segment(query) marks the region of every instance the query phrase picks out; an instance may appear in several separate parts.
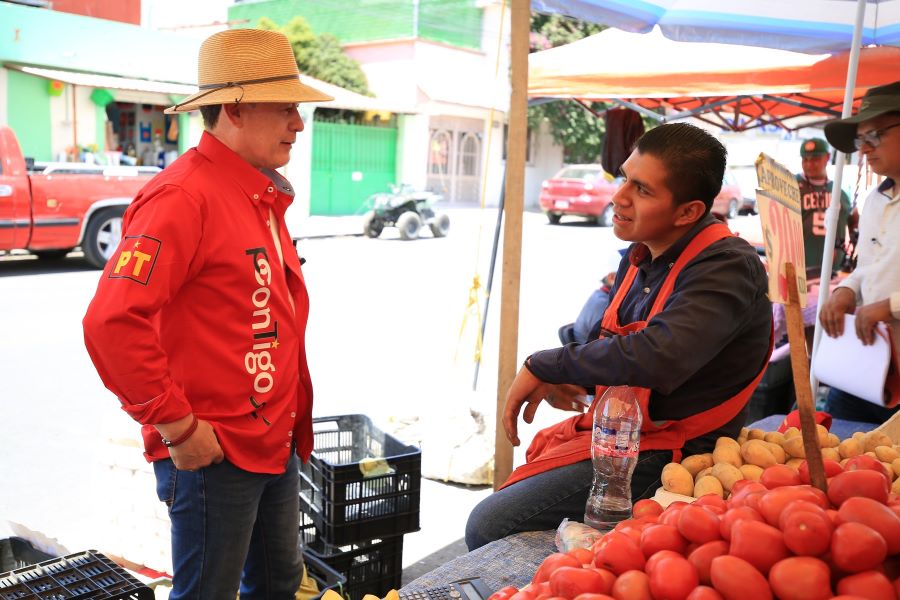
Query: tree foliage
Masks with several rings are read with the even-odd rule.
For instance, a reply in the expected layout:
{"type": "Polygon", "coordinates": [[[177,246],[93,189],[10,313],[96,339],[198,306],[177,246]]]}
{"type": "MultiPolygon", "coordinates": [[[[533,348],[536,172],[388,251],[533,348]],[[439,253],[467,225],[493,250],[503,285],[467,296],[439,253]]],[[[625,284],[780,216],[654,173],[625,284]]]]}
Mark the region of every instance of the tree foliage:
{"type": "MultiPolygon", "coordinates": [[[[568,163],[596,163],[599,157],[605,128],[603,120],[597,118],[573,100],[560,100],[530,107],[528,111],[529,128],[536,129],[545,119],[550,125],[550,132],[555,142],[564,148],[564,161],[568,163]]],[[[548,15],[532,13],[531,22],[530,51],[538,51],[566,44],[600,32],[605,26],[588,23],[558,15],[548,15]]],[[[606,109],[606,104],[597,102],[588,102],[588,106],[598,113],[606,109]]]]}
{"type": "Polygon", "coordinates": [[[284,33],[291,43],[301,73],[364,95],[371,96],[366,77],[357,61],[343,53],[338,40],[331,34],[316,35],[303,17],[296,16],[283,26],[278,25],[270,19],[264,17],[259,20],[259,28],[284,33]]]}

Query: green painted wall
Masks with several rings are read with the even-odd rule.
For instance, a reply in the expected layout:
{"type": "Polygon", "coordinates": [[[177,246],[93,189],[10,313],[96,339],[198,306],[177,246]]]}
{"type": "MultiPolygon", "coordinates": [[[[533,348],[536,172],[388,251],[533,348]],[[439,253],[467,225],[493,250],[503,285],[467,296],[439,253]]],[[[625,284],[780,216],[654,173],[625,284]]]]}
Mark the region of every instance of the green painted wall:
{"type": "Polygon", "coordinates": [[[468,48],[479,49],[481,39],[482,11],[476,7],[476,0],[419,0],[418,19],[416,24],[414,0],[348,0],[344,2],[311,2],[307,0],[264,0],[257,2],[245,2],[229,6],[229,21],[247,20],[236,27],[255,27],[261,17],[267,17],[282,26],[297,15],[304,17],[316,34],[331,33],[344,43],[417,37],[468,48]]]}
{"type": "Polygon", "coordinates": [[[7,70],[7,110],[8,124],[16,134],[23,153],[27,157],[32,157],[40,162],[52,160],[50,109],[50,97],[48,93],[48,80],[12,70],[7,70]]]}

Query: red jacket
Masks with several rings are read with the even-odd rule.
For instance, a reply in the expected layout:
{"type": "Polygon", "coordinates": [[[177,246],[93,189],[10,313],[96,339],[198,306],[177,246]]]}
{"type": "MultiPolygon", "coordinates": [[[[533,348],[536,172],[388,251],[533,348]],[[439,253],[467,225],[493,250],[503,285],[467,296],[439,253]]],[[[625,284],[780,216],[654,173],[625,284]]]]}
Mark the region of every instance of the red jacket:
{"type": "MultiPolygon", "coordinates": [[[[635,388],[643,417],[640,444],[640,450],[672,450],[675,463],[681,461],[681,449],[687,441],[721,427],[736,417],[750,398],[764,372],[768,361],[764,361],[761,369],[755,379],[735,396],[710,409],[682,419],[656,423],[649,416],[650,388],[635,388]]],[[[546,471],[591,458],[591,441],[594,409],[607,387],[596,386],[594,401],[589,410],[538,432],[526,454],[527,463],[515,469],[501,488],[546,471]]],[[[630,266],[621,285],[604,314],[601,331],[608,331],[616,335],[626,335],[643,329],[652,318],[662,310],[682,269],[709,245],[732,234],[725,225],[715,224],[707,227],[694,237],[673,265],[660,290],[646,320],[622,325],[618,321],[619,307],[629,291],[638,269],[634,265],[630,266]]],[[[769,355],[772,349],[772,340],[770,335],[769,355]]]]}
{"type": "Polygon", "coordinates": [[[304,460],[312,452],[312,387],[306,361],[305,334],[309,303],[299,261],[282,218],[294,195],[289,183],[273,171],[262,174],[207,132],[198,144],[146,185],[124,215],[122,242],[106,266],[84,320],[86,347],[105,385],[118,396],[124,410],[143,425],[146,458],[151,461],[169,457],[153,424],[172,422],[193,412],[199,418],[211,421],[227,459],[244,470],[263,473],[283,473],[293,440],[304,460]],[[278,220],[284,267],[279,257],[269,225],[270,206],[278,220]]]}

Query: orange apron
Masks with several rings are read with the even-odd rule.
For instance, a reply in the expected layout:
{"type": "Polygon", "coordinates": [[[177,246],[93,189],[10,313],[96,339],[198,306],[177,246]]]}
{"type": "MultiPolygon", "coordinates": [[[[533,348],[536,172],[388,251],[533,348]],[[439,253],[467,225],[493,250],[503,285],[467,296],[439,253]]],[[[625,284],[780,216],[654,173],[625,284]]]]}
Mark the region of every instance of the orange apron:
{"type": "MultiPolygon", "coordinates": [[[[768,362],[768,356],[757,376],[735,396],[712,408],[680,420],[653,422],[649,416],[650,389],[634,387],[643,417],[641,432],[640,450],[672,450],[675,463],[681,461],[681,450],[685,442],[720,428],[736,417],[746,404],[761,380],[768,362]]],[[[526,453],[526,463],[515,469],[500,489],[537,474],[559,467],[590,459],[590,446],[592,434],[594,408],[608,386],[596,385],[594,401],[587,412],[572,417],[538,432],[526,453]]],[[[646,319],[624,325],[619,324],[618,312],[633,283],[638,271],[634,265],[630,266],[615,296],[604,314],[601,328],[616,335],[627,335],[645,328],[648,321],[661,311],[673,290],[678,276],[684,267],[711,244],[733,235],[725,225],[713,223],[692,239],[671,268],[646,319]]],[[[772,336],[770,335],[769,356],[772,351],[772,336]]]]}

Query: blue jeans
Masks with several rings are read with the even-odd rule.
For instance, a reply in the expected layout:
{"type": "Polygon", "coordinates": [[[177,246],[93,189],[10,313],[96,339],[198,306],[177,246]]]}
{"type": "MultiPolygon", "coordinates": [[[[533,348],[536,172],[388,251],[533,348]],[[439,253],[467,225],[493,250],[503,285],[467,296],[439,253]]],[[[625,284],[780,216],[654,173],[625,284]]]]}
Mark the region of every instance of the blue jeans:
{"type": "Polygon", "coordinates": [[[154,462],[158,497],[167,504],[171,521],[173,572],[172,600],[234,600],[240,587],[241,600],[270,599],[293,600],[302,574],[302,564],[299,548],[299,516],[298,457],[293,452],[284,472],[279,475],[252,473],[238,468],[226,460],[194,472],[177,470],[170,459],[154,462]]]}
{"type": "MultiPolygon", "coordinates": [[[[515,533],[556,529],[564,518],[583,522],[585,507],[593,478],[593,465],[589,459],[538,474],[494,493],[487,497],[474,508],[466,525],[465,540],[470,551],[496,540],[515,533]]],[[[652,497],[661,483],[660,478],[663,467],[672,460],[672,451],[651,450],[640,453],[631,481],[632,501],[652,497]]]]}
{"type": "Polygon", "coordinates": [[[881,424],[895,414],[900,407],[889,409],[877,405],[836,388],[831,388],[825,402],[825,409],[834,419],[881,424]]]}

